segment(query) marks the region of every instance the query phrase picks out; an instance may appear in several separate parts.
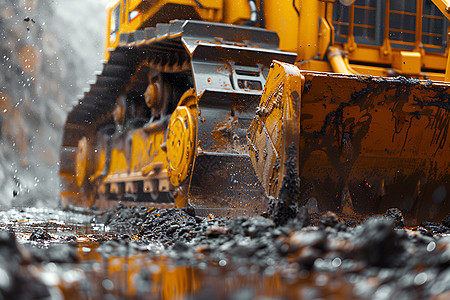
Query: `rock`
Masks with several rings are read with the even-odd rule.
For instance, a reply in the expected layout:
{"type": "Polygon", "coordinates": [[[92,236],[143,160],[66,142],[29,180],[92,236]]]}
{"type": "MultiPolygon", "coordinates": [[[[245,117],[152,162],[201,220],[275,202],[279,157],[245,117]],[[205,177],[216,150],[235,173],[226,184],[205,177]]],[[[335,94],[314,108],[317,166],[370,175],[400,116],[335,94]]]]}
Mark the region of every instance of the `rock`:
{"type": "Polygon", "coordinates": [[[61,244],[60,245],[56,244],[57,245],[50,245],[48,249],[43,250],[39,248],[31,248],[31,252],[33,260],[39,262],[44,262],[67,263],[79,263],[80,259],[75,249],[69,245],[61,244]]]}
{"type": "Polygon", "coordinates": [[[297,207],[299,203],[299,197],[300,193],[299,180],[297,166],[297,160],[298,154],[295,145],[291,144],[286,149],[285,171],[283,175],[283,180],[282,185],[278,194],[273,216],[274,221],[276,225],[284,225],[291,219],[295,218],[297,214],[297,207]]]}
{"type": "Polygon", "coordinates": [[[296,220],[299,226],[301,227],[305,227],[309,225],[310,225],[310,217],[308,212],[308,208],[304,206],[301,206],[298,211],[296,220]]]}
{"type": "Polygon", "coordinates": [[[305,231],[295,232],[287,239],[289,246],[295,250],[308,246],[316,248],[321,250],[325,250],[326,240],[326,235],[324,231],[313,230],[315,231],[305,231]]]}
{"type": "Polygon", "coordinates": [[[271,220],[263,217],[258,216],[253,218],[249,218],[249,219],[241,225],[245,228],[246,228],[245,233],[250,236],[253,237],[260,236],[269,230],[275,227],[275,223],[271,220]]]}
{"type": "Polygon", "coordinates": [[[36,229],[32,234],[29,239],[31,240],[29,241],[33,241],[37,242],[42,241],[47,241],[51,239],[51,235],[45,231],[41,229],[36,229]]]}
{"type": "Polygon", "coordinates": [[[434,234],[439,234],[448,232],[450,229],[443,225],[439,223],[431,222],[422,222],[421,225],[424,228],[434,234]]]}
{"type": "Polygon", "coordinates": [[[404,226],[404,218],[401,211],[397,208],[390,208],[385,212],[384,216],[393,220],[394,227],[397,228],[403,228],[404,226]]]}
{"type": "Polygon", "coordinates": [[[27,249],[19,249],[13,233],[4,232],[0,232],[0,299],[39,299],[50,298],[50,294],[47,288],[44,284],[33,277],[27,267],[28,260],[24,258],[23,252],[25,256],[29,256],[27,249]]]}
{"type": "Polygon", "coordinates": [[[320,217],[320,224],[324,227],[334,227],[339,223],[339,219],[337,215],[333,212],[329,211],[320,217]]]}
{"type": "Polygon", "coordinates": [[[172,250],[179,252],[185,252],[189,250],[189,248],[185,243],[178,241],[177,240],[173,246],[172,245],[172,250]]]}
{"type": "Polygon", "coordinates": [[[287,201],[283,199],[279,199],[277,203],[276,201],[274,212],[273,219],[276,225],[283,225],[287,223],[290,220],[295,218],[297,214],[297,208],[296,204],[293,204],[289,201],[287,201]]]}
{"type": "Polygon", "coordinates": [[[393,221],[385,218],[375,217],[371,217],[361,225],[361,230],[354,235],[351,239],[355,246],[356,254],[362,259],[366,261],[371,265],[375,266],[384,267],[392,266],[395,259],[395,254],[401,254],[402,249],[400,242],[400,238],[395,231],[393,227],[393,221]]]}
{"type": "Polygon", "coordinates": [[[303,248],[302,248],[297,257],[296,258],[296,262],[303,268],[307,270],[311,270],[313,268],[315,260],[322,255],[322,252],[316,248],[308,246],[303,248]]]}
{"type": "Polygon", "coordinates": [[[442,220],[442,224],[448,228],[450,228],[450,213],[446,216],[448,217],[446,217],[442,220]]]}

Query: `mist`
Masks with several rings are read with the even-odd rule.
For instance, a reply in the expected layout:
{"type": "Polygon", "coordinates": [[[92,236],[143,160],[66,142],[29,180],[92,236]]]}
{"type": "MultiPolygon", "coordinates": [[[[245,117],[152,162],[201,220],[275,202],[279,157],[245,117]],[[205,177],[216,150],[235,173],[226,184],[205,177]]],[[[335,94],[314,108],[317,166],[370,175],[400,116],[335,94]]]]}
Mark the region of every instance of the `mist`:
{"type": "Polygon", "coordinates": [[[68,112],[89,85],[89,81],[94,79],[93,73],[101,68],[104,46],[105,10],[108,0],[79,0],[75,1],[59,0],[0,0],[0,181],[0,209],[15,206],[38,206],[57,207],[59,200],[59,153],[64,123],[68,112]]]}

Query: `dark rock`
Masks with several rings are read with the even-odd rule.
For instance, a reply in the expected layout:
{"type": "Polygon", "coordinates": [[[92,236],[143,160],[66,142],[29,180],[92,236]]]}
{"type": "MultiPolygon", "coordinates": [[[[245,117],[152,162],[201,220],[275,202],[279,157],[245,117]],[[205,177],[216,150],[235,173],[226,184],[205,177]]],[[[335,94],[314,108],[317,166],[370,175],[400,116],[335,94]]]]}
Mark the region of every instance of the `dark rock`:
{"type": "Polygon", "coordinates": [[[421,226],[418,226],[413,230],[418,231],[422,234],[426,236],[433,237],[433,233],[425,228],[421,226]]]}
{"type": "Polygon", "coordinates": [[[396,258],[395,257],[396,254],[401,255],[402,249],[400,241],[401,237],[397,235],[393,227],[393,221],[385,218],[376,217],[372,217],[362,224],[361,230],[352,237],[352,241],[355,245],[356,255],[373,266],[385,267],[392,266],[395,262],[396,258]]]}
{"type": "Polygon", "coordinates": [[[255,248],[246,246],[247,245],[236,245],[236,246],[229,250],[231,255],[236,257],[237,258],[250,258],[254,253],[255,255],[256,250],[255,248]]]}
{"type": "Polygon", "coordinates": [[[288,238],[288,242],[291,248],[295,249],[299,249],[308,246],[313,247],[319,249],[323,251],[325,250],[326,242],[326,233],[321,230],[315,230],[311,231],[305,231],[295,232],[288,238]]]}
{"type": "Polygon", "coordinates": [[[300,225],[300,228],[305,227],[310,225],[310,217],[308,211],[308,210],[305,206],[301,206],[298,210],[297,216],[296,220],[299,227],[300,225]]]}
{"type": "Polygon", "coordinates": [[[450,231],[447,227],[439,223],[431,222],[422,222],[421,225],[424,228],[429,231],[433,234],[438,234],[445,233],[449,231],[450,231]]]}
{"type": "Polygon", "coordinates": [[[298,255],[296,260],[300,265],[303,270],[303,268],[309,270],[313,268],[315,260],[322,255],[322,252],[316,248],[308,246],[302,249],[298,255]]]}
{"type": "Polygon", "coordinates": [[[334,227],[339,223],[339,219],[337,215],[333,212],[329,211],[323,215],[320,219],[320,223],[322,226],[323,227],[334,227]]]}
{"type": "Polygon", "coordinates": [[[273,221],[269,219],[267,219],[263,217],[257,216],[259,217],[250,218],[245,222],[241,225],[245,228],[246,228],[245,233],[250,236],[253,237],[259,236],[263,234],[269,230],[275,227],[275,225],[273,221]]]}
{"type": "Polygon", "coordinates": [[[450,213],[446,216],[448,217],[446,217],[442,220],[442,224],[448,228],[450,228],[450,213]]]}
{"type": "Polygon", "coordinates": [[[391,208],[387,210],[384,215],[385,217],[393,219],[393,223],[395,228],[403,228],[404,226],[404,218],[402,212],[397,208],[391,208]]]}
{"type": "Polygon", "coordinates": [[[178,229],[181,227],[178,225],[172,225],[167,229],[166,233],[169,235],[173,233],[178,229]]]}
{"type": "Polygon", "coordinates": [[[277,226],[284,225],[291,219],[295,218],[297,214],[297,208],[296,204],[293,204],[289,201],[284,200],[286,199],[280,199],[276,202],[274,211],[273,218],[274,221],[277,226]]]}
{"type": "Polygon", "coordinates": [[[39,262],[44,262],[67,263],[79,263],[80,259],[75,249],[68,245],[57,244],[55,245],[50,245],[48,249],[31,248],[31,252],[33,260],[39,262]]]}
{"type": "Polygon", "coordinates": [[[51,239],[51,238],[50,234],[45,231],[41,229],[36,229],[32,234],[29,239],[31,240],[29,241],[47,241],[51,239]]]}
{"type": "Polygon", "coordinates": [[[283,175],[283,180],[281,188],[277,196],[277,200],[274,209],[273,219],[276,225],[284,225],[291,219],[295,218],[297,214],[297,207],[300,201],[299,197],[300,193],[299,180],[297,166],[297,159],[298,155],[295,144],[291,144],[286,149],[285,171],[283,175]]]}
{"type": "Polygon", "coordinates": [[[215,227],[208,228],[206,232],[206,236],[210,238],[214,238],[219,237],[219,236],[228,234],[229,230],[227,227],[221,226],[213,226],[215,227]]]}
{"type": "Polygon", "coordinates": [[[0,290],[0,299],[39,299],[50,298],[50,294],[46,286],[31,275],[26,267],[30,260],[24,258],[30,256],[30,255],[26,249],[19,249],[16,243],[14,233],[0,232],[0,268],[2,275],[0,290]]]}
{"type": "Polygon", "coordinates": [[[189,250],[189,248],[185,243],[178,241],[176,241],[173,246],[172,249],[175,251],[180,252],[184,252],[189,250]]]}

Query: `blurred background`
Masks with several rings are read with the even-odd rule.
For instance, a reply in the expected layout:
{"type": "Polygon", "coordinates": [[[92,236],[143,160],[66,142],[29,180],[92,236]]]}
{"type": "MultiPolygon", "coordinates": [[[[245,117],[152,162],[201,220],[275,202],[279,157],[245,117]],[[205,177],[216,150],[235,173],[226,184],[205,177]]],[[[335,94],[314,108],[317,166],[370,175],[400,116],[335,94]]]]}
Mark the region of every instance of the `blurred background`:
{"type": "Polygon", "coordinates": [[[88,86],[88,82],[94,79],[94,72],[100,70],[104,48],[105,8],[109,0],[79,0],[75,1],[61,0],[0,0],[0,167],[0,209],[15,206],[29,205],[54,207],[58,205],[59,189],[59,150],[63,127],[67,113],[88,86]]]}

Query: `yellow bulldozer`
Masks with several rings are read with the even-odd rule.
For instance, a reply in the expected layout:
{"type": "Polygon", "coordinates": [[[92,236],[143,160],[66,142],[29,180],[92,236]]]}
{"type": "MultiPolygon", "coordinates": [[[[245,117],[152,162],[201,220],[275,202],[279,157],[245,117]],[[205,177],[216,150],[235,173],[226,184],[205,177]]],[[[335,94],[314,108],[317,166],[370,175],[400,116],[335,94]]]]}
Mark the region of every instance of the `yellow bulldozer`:
{"type": "Polygon", "coordinates": [[[450,103],[449,97],[450,65],[448,44],[450,3],[444,0],[121,0],[112,3],[107,9],[106,46],[103,69],[67,117],[61,151],[62,205],[109,207],[121,203],[165,207],[192,207],[198,214],[253,215],[267,211],[269,203],[277,205],[282,197],[290,205],[305,205],[312,211],[332,210],[344,213],[375,214],[397,206],[409,220],[440,220],[450,211],[450,145],[449,141],[450,103]]]}

